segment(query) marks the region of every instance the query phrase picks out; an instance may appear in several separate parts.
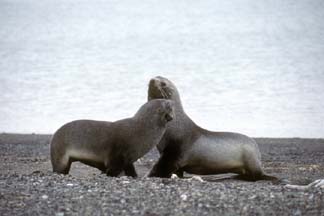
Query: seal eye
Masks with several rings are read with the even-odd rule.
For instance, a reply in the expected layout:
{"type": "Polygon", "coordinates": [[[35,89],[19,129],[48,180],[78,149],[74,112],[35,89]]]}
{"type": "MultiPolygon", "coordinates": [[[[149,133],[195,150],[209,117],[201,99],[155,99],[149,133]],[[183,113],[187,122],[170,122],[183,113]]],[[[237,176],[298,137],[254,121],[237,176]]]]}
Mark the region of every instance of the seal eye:
{"type": "Polygon", "coordinates": [[[166,85],[166,83],[162,81],[160,84],[161,84],[161,87],[165,87],[166,85]]]}

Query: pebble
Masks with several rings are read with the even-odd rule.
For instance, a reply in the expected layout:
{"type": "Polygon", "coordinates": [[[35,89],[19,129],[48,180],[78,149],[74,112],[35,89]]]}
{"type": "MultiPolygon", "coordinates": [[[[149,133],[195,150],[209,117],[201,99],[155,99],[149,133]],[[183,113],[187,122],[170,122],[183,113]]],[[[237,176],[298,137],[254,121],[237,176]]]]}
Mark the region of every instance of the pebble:
{"type": "Polygon", "coordinates": [[[176,174],[172,174],[171,177],[171,179],[179,179],[179,178],[176,174]]]}
{"type": "Polygon", "coordinates": [[[42,195],[42,199],[48,199],[48,196],[46,195],[42,195]]]}
{"type": "MultiPolygon", "coordinates": [[[[34,214],[59,216],[70,215],[186,215],[190,216],[199,215],[316,215],[324,215],[324,190],[319,188],[324,184],[317,180],[312,187],[306,191],[290,189],[263,181],[257,182],[247,182],[232,180],[209,181],[207,176],[202,180],[206,183],[201,183],[199,177],[194,177],[189,180],[185,179],[174,180],[155,178],[111,178],[101,174],[93,175],[83,173],[84,167],[79,170],[72,167],[72,171],[79,174],[61,175],[52,173],[48,152],[48,145],[40,154],[46,155],[42,168],[34,163],[24,164],[19,161],[15,164],[9,164],[18,171],[4,169],[8,167],[0,163],[3,172],[0,171],[0,215],[36,215],[34,214]],[[16,173],[24,168],[23,172],[29,173],[35,170],[42,170],[43,176],[34,174],[33,175],[16,173]],[[38,186],[32,186],[34,182],[38,186]]],[[[313,179],[319,176],[314,172],[291,174],[300,170],[294,166],[292,170],[288,170],[284,173],[293,177],[304,176],[302,178],[313,179]]],[[[148,159],[143,158],[142,163],[148,164],[150,168],[154,165],[148,163],[148,159]]],[[[324,160],[315,155],[317,160],[321,162],[324,160]]],[[[17,151],[18,158],[20,153],[25,151],[17,151]]],[[[39,148],[34,152],[39,153],[39,148]]],[[[270,166],[267,161],[265,166],[270,166]]]]}
{"type": "Polygon", "coordinates": [[[186,201],[188,197],[186,194],[183,194],[180,196],[183,201],[186,201]]]}
{"type": "Polygon", "coordinates": [[[204,182],[204,180],[199,176],[194,176],[189,179],[187,180],[191,181],[195,181],[204,182]]]}

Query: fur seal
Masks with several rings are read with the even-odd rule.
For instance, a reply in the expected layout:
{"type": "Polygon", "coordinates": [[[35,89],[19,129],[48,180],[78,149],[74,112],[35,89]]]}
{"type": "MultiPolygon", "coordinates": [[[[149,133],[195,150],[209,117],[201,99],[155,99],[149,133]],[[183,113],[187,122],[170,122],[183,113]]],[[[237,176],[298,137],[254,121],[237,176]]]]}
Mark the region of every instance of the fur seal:
{"type": "Polygon", "coordinates": [[[148,101],[160,98],[169,99],[175,101],[175,111],[176,119],[167,125],[167,130],[157,147],[160,153],[160,158],[149,173],[149,177],[169,177],[175,172],[179,177],[183,177],[183,172],[201,175],[229,173],[235,173],[239,179],[252,181],[261,180],[278,180],[276,177],[267,175],[263,171],[261,163],[261,155],[257,143],[250,137],[238,133],[226,132],[212,132],[204,129],[196,125],[187,115],[184,111],[177,88],[171,81],[163,77],[158,76],[150,80],[148,92],[148,101]]]}
{"type": "Polygon", "coordinates": [[[158,144],[166,130],[166,124],[174,118],[174,101],[162,99],[156,99],[148,102],[141,106],[137,112],[132,118],[128,118],[113,122],[88,120],[78,120],[67,123],[57,130],[53,136],[50,146],[51,161],[54,172],[68,174],[70,169],[71,163],[75,161],[79,161],[90,166],[95,167],[110,176],[118,176],[123,170],[127,176],[137,177],[133,163],[145,154],[151,149],[158,144]]]}

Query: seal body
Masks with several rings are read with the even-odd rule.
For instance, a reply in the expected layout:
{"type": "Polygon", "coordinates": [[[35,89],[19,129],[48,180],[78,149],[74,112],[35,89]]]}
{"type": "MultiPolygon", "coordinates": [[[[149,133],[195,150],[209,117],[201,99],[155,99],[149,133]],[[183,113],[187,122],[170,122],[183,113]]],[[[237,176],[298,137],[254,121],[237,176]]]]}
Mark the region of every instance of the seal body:
{"type": "Polygon", "coordinates": [[[211,174],[232,173],[239,174],[237,178],[248,180],[259,180],[263,179],[274,180],[278,178],[266,175],[263,171],[261,163],[261,155],[257,144],[253,139],[239,133],[223,132],[211,132],[200,127],[195,124],[184,111],[177,88],[171,81],[163,77],[156,77],[150,80],[148,94],[148,101],[159,98],[169,99],[175,101],[175,107],[176,119],[168,124],[167,130],[157,147],[160,153],[160,157],[158,161],[150,172],[148,176],[153,177],[170,177],[174,172],[181,178],[184,171],[192,174],[205,175],[211,174]]]}
{"type": "Polygon", "coordinates": [[[173,119],[174,115],[173,102],[169,100],[160,99],[150,101],[143,105],[135,115],[134,117],[121,120],[114,122],[87,120],[79,120],[73,121],[64,125],[55,132],[50,144],[51,160],[54,172],[68,174],[72,162],[79,161],[90,166],[95,167],[110,176],[118,176],[123,170],[127,176],[137,176],[133,163],[145,154],[152,148],[157,145],[165,132],[167,123],[173,119]]]}

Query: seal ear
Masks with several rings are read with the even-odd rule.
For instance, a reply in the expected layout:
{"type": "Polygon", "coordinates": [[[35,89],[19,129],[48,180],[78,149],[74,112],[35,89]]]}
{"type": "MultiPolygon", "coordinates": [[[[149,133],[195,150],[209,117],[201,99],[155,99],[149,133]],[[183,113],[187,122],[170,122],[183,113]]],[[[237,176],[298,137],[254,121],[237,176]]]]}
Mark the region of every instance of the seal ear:
{"type": "Polygon", "coordinates": [[[173,120],[173,118],[174,118],[172,114],[168,113],[166,113],[165,116],[165,118],[167,122],[173,120]]]}

